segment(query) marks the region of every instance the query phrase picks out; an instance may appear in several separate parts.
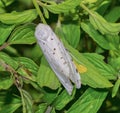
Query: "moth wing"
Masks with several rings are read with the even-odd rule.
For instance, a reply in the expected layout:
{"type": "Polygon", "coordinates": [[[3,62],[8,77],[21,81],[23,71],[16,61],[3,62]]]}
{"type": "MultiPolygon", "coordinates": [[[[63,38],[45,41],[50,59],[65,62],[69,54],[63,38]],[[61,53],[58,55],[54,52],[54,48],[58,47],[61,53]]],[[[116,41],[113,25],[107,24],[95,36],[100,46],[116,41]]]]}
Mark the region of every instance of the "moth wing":
{"type": "Polygon", "coordinates": [[[71,57],[68,52],[64,47],[62,43],[61,42],[61,46],[59,46],[61,51],[61,49],[62,49],[64,53],[63,53],[65,58],[67,61],[69,65],[70,69],[70,74],[69,72],[70,79],[74,84],[75,82],[76,87],[79,88],[81,87],[80,76],[76,68],[74,63],[73,62],[71,57]]]}
{"type": "Polygon", "coordinates": [[[70,95],[72,93],[73,85],[72,86],[71,81],[76,84],[76,87],[79,88],[80,88],[80,77],[79,73],[76,72],[76,70],[75,66],[72,61],[71,58],[71,57],[65,49],[63,45],[54,33],[50,27],[43,24],[39,24],[37,28],[36,29],[36,37],[38,40],[39,45],[40,45],[45,56],[51,67],[56,74],[60,81],[66,89],[70,95]],[[63,58],[66,63],[66,65],[62,65],[65,64],[58,58],[62,57],[63,57],[63,58]],[[53,55],[54,51],[53,52],[53,48],[56,48],[57,52],[56,50],[57,54],[55,55],[53,55]]]}
{"type": "MultiPolygon", "coordinates": [[[[67,69],[63,68],[62,69],[62,64],[60,63],[58,58],[61,56],[55,56],[58,54],[54,55],[53,54],[53,50],[51,49],[51,45],[48,44],[48,42],[44,42],[46,46],[47,49],[46,50],[43,46],[45,45],[43,45],[43,41],[41,39],[41,42],[39,42],[45,56],[49,64],[53,70],[60,81],[70,95],[72,94],[73,86],[70,81],[69,77],[65,75],[67,75],[68,74],[63,71],[67,69]]],[[[57,45],[54,45],[54,42],[52,46],[53,46],[53,47],[57,45]]],[[[58,46],[56,49],[60,50],[59,49],[58,46]]]]}
{"type": "Polygon", "coordinates": [[[59,65],[57,68],[57,66],[53,64],[49,64],[51,65],[51,67],[60,81],[70,95],[72,94],[73,86],[70,81],[70,80],[67,76],[63,75],[63,73],[58,69],[60,69],[59,65]]]}
{"type": "MultiPolygon", "coordinates": [[[[70,71],[71,69],[70,74],[70,78],[73,83],[75,83],[77,89],[78,87],[78,90],[81,86],[81,83],[80,76],[79,72],[78,72],[76,67],[74,63],[72,63],[74,62],[69,59],[68,60],[69,60],[70,71]]],[[[68,57],[71,55],[67,54],[65,55],[68,57]]]]}

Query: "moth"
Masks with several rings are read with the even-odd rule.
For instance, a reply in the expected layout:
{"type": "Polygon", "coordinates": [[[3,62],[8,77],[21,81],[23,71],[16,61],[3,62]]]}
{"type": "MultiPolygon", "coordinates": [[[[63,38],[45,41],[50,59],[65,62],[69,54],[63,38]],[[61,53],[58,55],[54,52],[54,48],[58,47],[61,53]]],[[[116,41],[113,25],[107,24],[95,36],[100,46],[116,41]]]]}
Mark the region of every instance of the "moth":
{"type": "Polygon", "coordinates": [[[35,32],[35,36],[37,40],[37,41],[41,48],[43,52],[43,53],[47,60],[50,66],[60,81],[63,86],[64,86],[67,91],[69,95],[71,95],[73,90],[73,84],[71,83],[74,83],[77,89],[78,87],[78,90],[81,86],[81,81],[79,73],[76,68],[74,62],[73,64],[72,58],[69,54],[60,40],[49,26],[41,23],[39,23],[36,28],[35,32]]]}

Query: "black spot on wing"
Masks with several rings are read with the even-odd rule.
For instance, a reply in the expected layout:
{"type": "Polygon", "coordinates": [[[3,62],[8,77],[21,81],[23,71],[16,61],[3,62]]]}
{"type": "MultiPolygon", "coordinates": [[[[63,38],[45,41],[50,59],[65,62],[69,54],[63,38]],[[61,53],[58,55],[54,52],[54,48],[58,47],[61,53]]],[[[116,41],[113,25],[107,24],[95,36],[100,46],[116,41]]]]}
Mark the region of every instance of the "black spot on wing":
{"type": "Polygon", "coordinates": [[[60,57],[60,59],[63,59],[63,57],[60,57]]]}
{"type": "Polygon", "coordinates": [[[78,70],[76,69],[77,74],[78,72],[78,70]]]}
{"type": "Polygon", "coordinates": [[[66,61],[62,63],[64,64],[64,65],[68,63],[66,61]]]}

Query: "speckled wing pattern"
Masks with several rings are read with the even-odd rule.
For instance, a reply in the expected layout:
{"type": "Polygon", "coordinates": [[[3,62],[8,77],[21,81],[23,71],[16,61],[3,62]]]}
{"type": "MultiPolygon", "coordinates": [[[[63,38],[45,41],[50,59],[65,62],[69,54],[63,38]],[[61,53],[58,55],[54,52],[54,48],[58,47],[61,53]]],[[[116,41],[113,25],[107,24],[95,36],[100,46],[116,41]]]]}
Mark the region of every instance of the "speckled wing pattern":
{"type": "Polygon", "coordinates": [[[37,41],[41,48],[48,62],[52,69],[53,70],[60,81],[70,95],[72,94],[73,87],[73,83],[72,85],[71,80],[76,86],[76,88],[80,88],[81,86],[80,76],[73,62],[72,63],[72,59],[68,52],[65,48],[61,41],[59,39],[48,25],[47,25],[40,23],[36,28],[35,32],[35,36],[37,40],[37,41]]]}

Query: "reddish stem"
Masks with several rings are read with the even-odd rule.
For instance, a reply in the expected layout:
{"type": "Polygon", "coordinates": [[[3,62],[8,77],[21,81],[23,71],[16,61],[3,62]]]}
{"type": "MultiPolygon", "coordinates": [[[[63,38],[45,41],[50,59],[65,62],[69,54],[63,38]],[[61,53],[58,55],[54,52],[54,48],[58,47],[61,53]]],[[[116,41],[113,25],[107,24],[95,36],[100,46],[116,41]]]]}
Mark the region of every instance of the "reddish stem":
{"type": "Polygon", "coordinates": [[[1,46],[0,47],[0,51],[5,48],[9,45],[9,43],[5,43],[1,46]]]}

